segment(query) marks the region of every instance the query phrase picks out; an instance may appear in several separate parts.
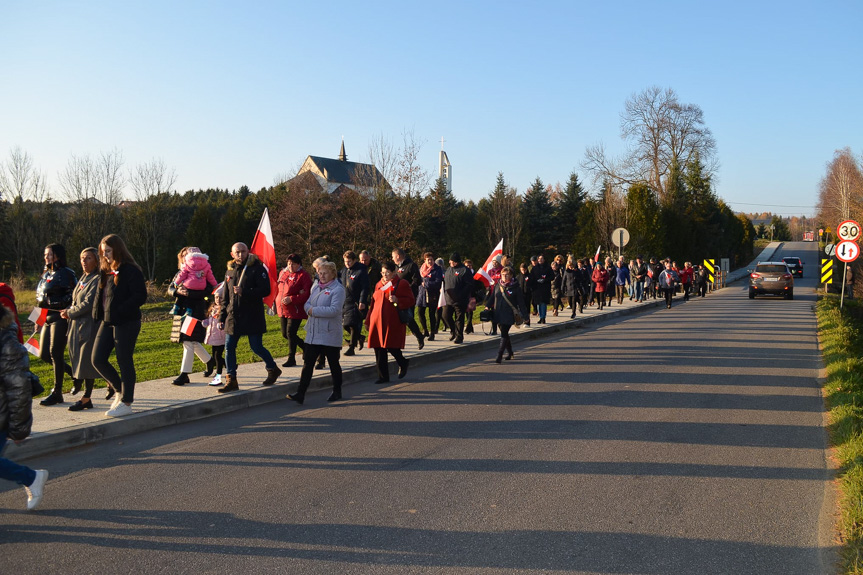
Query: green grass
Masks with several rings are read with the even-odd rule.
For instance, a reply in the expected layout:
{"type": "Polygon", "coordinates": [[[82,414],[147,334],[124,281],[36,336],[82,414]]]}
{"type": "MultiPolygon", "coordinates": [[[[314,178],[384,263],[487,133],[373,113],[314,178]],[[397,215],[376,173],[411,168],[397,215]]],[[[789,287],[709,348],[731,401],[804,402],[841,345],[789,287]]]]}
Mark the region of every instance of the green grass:
{"type": "MultiPolygon", "coordinates": [[[[138,382],[175,376],[179,374],[183,346],[170,342],[172,321],[168,313],[171,307],[171,302],[150,303],[142,307],[143,321],[135,352],[135,363],[138,382]]],[[[287,356],[288,352],[288,341],[281,337],[279,317],[267,315],[267,331],[263,337],[264,346],[277,358],[287,356]]],[[[45,395],[50,392],[53,382],[53,370],[52,366],[31,355],[31,369],[39,378],[46,390],[45,395]]],[[[22,301],[15,294],[25,338],[32,334],[34,326],[26,320],[35,302],[35,296],[29,301],[22,301]]],[[[237,360],[240,365],[247,363],[260,362],[259,357],[251,351],[246,338],[241,338],[237,350],[237,360]]],[[[482,305],[474,313],[474,325],[476,330],[482,331],[479,315],[482,305]]],[[[194,369],[203,371],[204,365],[196,357],[194,369]]],[[[64,391],[70,391],[72,383],[68,376],[64,383],[64,391]]],[[[96,388],[105,387],[106,383],[102,380],[96,380],[96,388]]],[[[304,323],[298,333],[301,338],[305,337],[304,323]]]]}
{"type": "Polygon", "coordinates": [[[838,297],[833,296],[821,298],[817,305],[818,328],[826,367],[826,381],[824,390],[829,416],[829,434],[838,466],[840,529],[842,543],[842,573],[863,574],[863,337],[863,309],[857,301],[846,301],[844,309],[840,313],[838,297]]]}

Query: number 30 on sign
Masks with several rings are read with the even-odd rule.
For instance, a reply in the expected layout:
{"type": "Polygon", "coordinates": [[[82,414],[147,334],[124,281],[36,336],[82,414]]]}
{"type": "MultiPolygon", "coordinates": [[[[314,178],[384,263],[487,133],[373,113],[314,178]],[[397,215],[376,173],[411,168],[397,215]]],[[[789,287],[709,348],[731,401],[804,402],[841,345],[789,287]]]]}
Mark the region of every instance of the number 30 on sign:
{"type": "Polygon", "coordinates": [[[860,248],[858,244],[853,241],[846,240],[839,243],[836,247],[835,254],[838,259],[846,263],[850,263],[857,259],[860,253],[860,248]]]}
{"type": "Polygon", "coordinates": [[[846,220],[837,226],[837,235],[842,240],[855,242],[860,238],[861,230],[860,226],[855,220],[846,220]]]}

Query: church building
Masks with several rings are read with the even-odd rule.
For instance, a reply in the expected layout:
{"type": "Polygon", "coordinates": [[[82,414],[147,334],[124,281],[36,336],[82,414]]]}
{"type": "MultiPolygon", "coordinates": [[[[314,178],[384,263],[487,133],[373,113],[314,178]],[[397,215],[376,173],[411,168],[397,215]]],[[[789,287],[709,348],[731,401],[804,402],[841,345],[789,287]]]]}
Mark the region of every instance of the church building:
{"type": "Polygon", "coordinates": [[[327,158],[309,155],[295,177],[287,182],[288,187],[299,186],[303,189],[310,191],[325,191],[331,194],[338,194],[350,189],[363,194],[371,193],[378,189],[391,190],[391,186],[380,172],[374,165],[348,161],[345,151],[344,141],[342,141],[338,159],[327,158]]]}

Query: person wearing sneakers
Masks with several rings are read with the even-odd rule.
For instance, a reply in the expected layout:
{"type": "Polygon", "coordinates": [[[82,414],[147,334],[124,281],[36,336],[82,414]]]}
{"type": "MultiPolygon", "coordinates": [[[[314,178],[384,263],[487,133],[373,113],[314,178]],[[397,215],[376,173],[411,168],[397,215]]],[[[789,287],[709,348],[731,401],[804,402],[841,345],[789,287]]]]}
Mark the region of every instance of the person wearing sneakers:
{"type": "Polygon", "coordinates": [[[302,405],[311,380],[317,358],[324,355],[330,366],[333,390],[327,401],[332,402],[342,399],[342,372],[339,360],[342,343],[342,313],[346,295],[344,287],[338,282],[335,262],[326,261],[318,265],[318,281],[314,285],[310,296],[304,305],[308,318],[306,324],[307,336],[305,342],[304,363],[298,388],[294,394],[289,394],[288,398],[302,405]]]}
{"type": "Polygon", "coordinates": [[[213,292],[213,299],[208,312],[208,317],[203,323],[206,330],[204,343],[211,346],[212,352],[212,356],[215,360],[213,364],[208,364],[207,369],[204,374],[205,377],[210,377],[215,369],[216,373],[209,385],[216,387],[223,385],[222,376],[222,372],[225,366],[224,355],[226,336],[224,330],[219,329],[219,317],[222,309],[225,305],[225,284],[221,282],[213,292]]]}
{"type": "Polygon", "coordinates": [[[93,319],[101,322],[98,328],[91,358],[94,367],[116,393],[114,402],[106,415],[112,418],[131,414],[136,380],[136,372],[134,362],[134,350],[141,327],[141,306],[146,302],[147,296],[145,280],[140,267],[129,252],[123,240],[114,233],[102,238],[99,247],[101,269],[93,309],[93,319]],[[114,350],[120,374],[108,360],[114,350]]]}
{"type": "MultiPolygon", "coordinates": [[[[6,307],[0,305],[0,455],[8,439],[20,444],[30,433],[32,424],[32,382],[27,351],[18,341],[18,328],[13,315],[6,307]]],[[[34,510],[41,501],[48,474],[47,470],[35,470],[0,457],[0,478],[16,482],[24,487],[28,495],[27,510],[34,510]]]]}
{"type": "Polygon", "coordinates": [[[236,348],[240,337],[246,336],[253,352],[265,361],[267,376],[261,385],[268,386],[274,384],[282,372],[277,366],[270,353],[263,344],[263,335],[266,331],[266,320],[263,300],[270,292],[269,276],[267,270],[255,255],[250,253],[246,244],[239,242],[233,245],[231,252],[233,260],[229,262],[225,280],[226,306],[221,310],[218,327],[226,332],[225,355],[227,370],[227,378],[226,385],[218,390],[219,394],[238,390],[236,348]]]}

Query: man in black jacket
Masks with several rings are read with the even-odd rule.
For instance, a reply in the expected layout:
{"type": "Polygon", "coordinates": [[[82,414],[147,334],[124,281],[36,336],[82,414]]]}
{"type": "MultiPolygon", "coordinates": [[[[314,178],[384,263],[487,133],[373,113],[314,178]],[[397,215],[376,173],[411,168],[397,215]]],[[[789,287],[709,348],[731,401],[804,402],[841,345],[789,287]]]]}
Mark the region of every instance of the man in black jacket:
{"type": "Polygon", "coordinates": [[[465,313],[467,309],[473,285],[473,279],[466,267],[462,264],[459,252],[454,252],[450,258],[450,266],[445,273],[443,287],[446,303],[445,316],[450,327],[451,331],[450,341],[454,341],[458,344],[463,343],[463,338],[465,318],[465,313]]]}
{"type": "Polygon", "coordinates": [[[271,289],[267,270],[255,255],[250,255],[248,248],[244,243],[235,243],[232,248],[231,254],[233,259],[229,264],[224,286],[227,305],[221,310],[219,327],[226,331],[225,358],[227,370],[227,384],[218,390],[219,394],[239,390],[236,375],[237,371],[236,348],[240,336],[247,336],[252,351],[264,360],[268,374],[262,385],[273,385],[282,372],[278,368],[269,351],[263,346],[262,337],[266,330],[266,322],[263,298],[269,295],[271,289]]]}
{"type": "MultiPolygon", "coordinates": [[[[415,299],[416,299],[422,278],[418,267],[402,248],[395,248],[392,253],[393,260],[397,266],[397,271],[399,278],[409,282],[415,299]]],[[[407,326],[417,339],[419,349],[423,349],[424,345],[424,337],[415,319],[415,307],[411,307],[411,319],[407,326]]]]}
{"type": "Polygon", "coordinates": [[[345,299],[342,312],[343,328],[348,332],[350,337],[349,346],[344,355],[349,356],[355,355],[354,348],[359,344],[361,350],[365,339],[361,336],[362,321],[365,317],[370,294],[370,290],[368,274],[365,266],[357,260],[356,254],[349,250],[342,255],[345,266],[339,273],[339,280],[345,289],[345,299]]]}
{"type": "Polygon", "coordinates": [[[373,258],[367,250],[362,250],[359,255],[359,260],[366,268],[369,279],[369,285],[370,293],[376,287],[382,276],[381,273],[381,264],[377,260],[373,258]]]}

